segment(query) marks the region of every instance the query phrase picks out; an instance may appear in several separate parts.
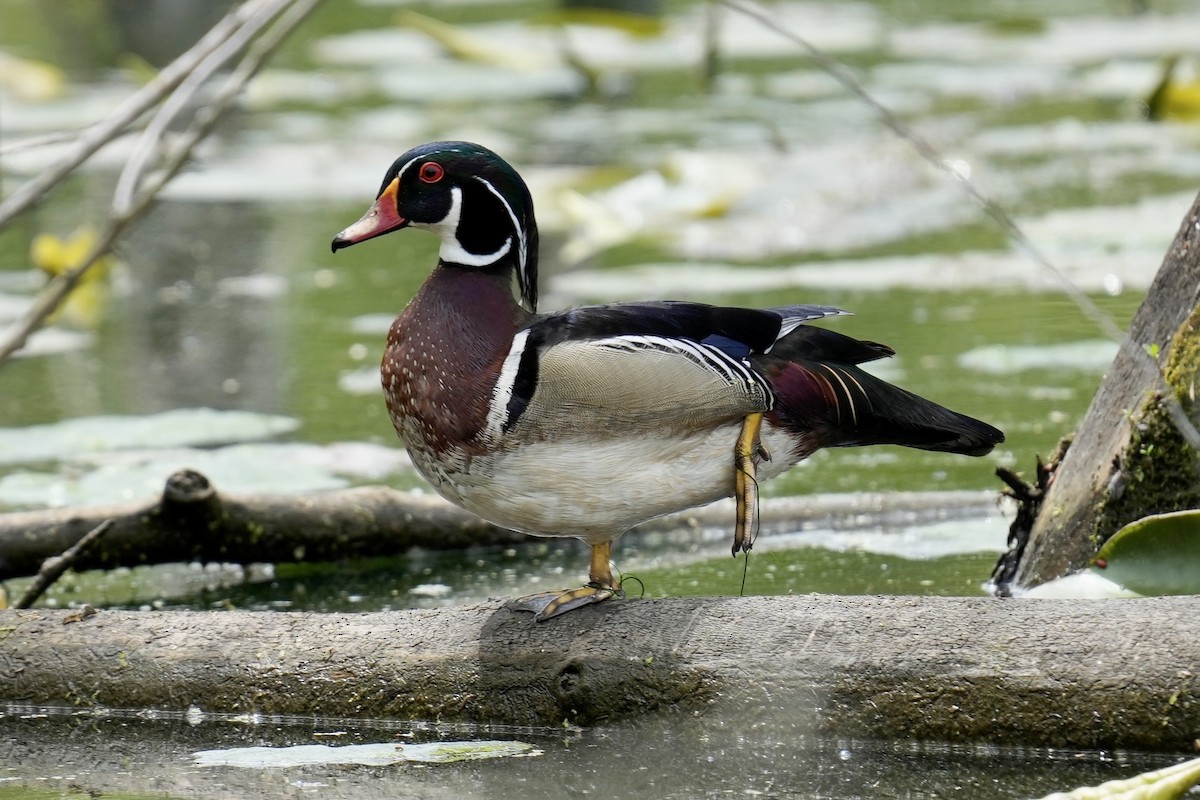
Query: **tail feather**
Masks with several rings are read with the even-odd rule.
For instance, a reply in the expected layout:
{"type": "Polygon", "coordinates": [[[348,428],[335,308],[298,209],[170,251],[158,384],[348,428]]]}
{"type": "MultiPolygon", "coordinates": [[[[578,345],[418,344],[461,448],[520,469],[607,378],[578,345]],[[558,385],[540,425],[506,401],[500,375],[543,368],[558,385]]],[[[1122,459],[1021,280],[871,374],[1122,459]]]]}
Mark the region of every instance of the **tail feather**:
{"type": "Polygon", "coordinates": [[[817,447],[828,447],[894,444],[926,450],[983,456],[1004,440],[1004,434],[989,424],[951,410],[866,373],[854,364],[892,354],[885,346],[859,341],[827,330],[804,327],[804,337],[787,336],[769,356],[758,358],[758,365],[770,379],[777,398],[776,411],[787,426],[813,437],[817,447]]]}
{"type": "Polygon", "coordinates": [[[823,328],[801,325],[774,344],[769,353],[776,358],[787,360],[816,361],[847,364],[859,364],[894,355],[895,351],[886,345],[871,341],[861,340],[823,328]]]}

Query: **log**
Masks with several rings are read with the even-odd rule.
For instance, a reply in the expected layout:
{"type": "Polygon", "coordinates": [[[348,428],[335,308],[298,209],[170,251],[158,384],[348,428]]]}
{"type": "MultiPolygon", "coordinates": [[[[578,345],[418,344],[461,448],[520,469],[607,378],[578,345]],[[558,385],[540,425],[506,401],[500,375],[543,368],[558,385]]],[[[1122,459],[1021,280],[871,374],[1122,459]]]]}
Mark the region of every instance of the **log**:
{"type": "Polygon", "coordinates": [[[1200,196],[1188,212],[1116,356],[1060,463],[1050,465],[1053,477],[1046,488],[1031,529],[1014,537],[1021,549],[1013,554],[1019,562],[1011,570],[1016,587],[1031,587],[1085,567],[1105,540],[1122,526],[1146,515],[1200,506],[1200,477],[1196,451],[1180,437],[1159,392],[1163,380],[1148,352],[1155,354],[1172,391],[1193,418],[1196,372],[1200,362],[1196,312],[1200,294],[1200,196]]]}
{"type": "Polygon", "coordinates": [[[486,523],[434,496],[402,492],[378,486],[303,495],[268,494],[246,495],[219,493],[202,474],[183,469],[168,478],[163,494],[157,501],[81,509],[23,512],[0,515],[0,580],[34,574],[44,560],[62,553],[105,519],[113,523],[101,543],[82,556],[74,566],[79,570],[180,562],[273,563],[299,561],[328,561],[402,553],[411,548],[454,549],[481,544],[502,544],[522,541],[524,536],[486,523]]]}
{"type": "MultiPolygon", "coordinates": [[[[79,556],[73,566],[78,570],[196,561],[246,564],[337,560],[402,554],[414,548],[442,550],[528,541],[530,537],[492,525],[434,495],[403,492],[379,486],[297,495],[275,494],[238,495],[218,492],[202,474],[184,469],[168,478],[162,497],[154,501],[92,508],[21,512],[0,515],[0,580],[36,574],[45,560],[60,555],[96,526],[110,520],[112,524],[101,542],[79,556]]],[[[829,525],[848,517],[856,524],[915,522],[978,515],[995,509],[995,496],[985,492],[936,492],[932,493],[879,493],[767,500],[762,504],[763,532],[791,532],[813,524],[829,525]]],[[[646,530],[690,530],[710,528],[731,532],[734,515],[731,501],[670,516],[642,527],[646,530]]]]}
{"type": "Polygon", "coordinates": [[[1200,598],[1180,597],[1117,601],[1027,601],[980,598],[810,596],[616,601],[584,608],[542,625],[498,603],[459,608],[350,614],[100,611],[89,616],[48,610],[0,611],[0,703],[141,709],[550,726],[566,723],[587,726],[658,712],[677,711],[721,718],[789,720],[794,729],[831,736],[1085,748],[1187,751],[1200,731],[1200,700],[1195,671],[1200,659],[1200,598]]]}

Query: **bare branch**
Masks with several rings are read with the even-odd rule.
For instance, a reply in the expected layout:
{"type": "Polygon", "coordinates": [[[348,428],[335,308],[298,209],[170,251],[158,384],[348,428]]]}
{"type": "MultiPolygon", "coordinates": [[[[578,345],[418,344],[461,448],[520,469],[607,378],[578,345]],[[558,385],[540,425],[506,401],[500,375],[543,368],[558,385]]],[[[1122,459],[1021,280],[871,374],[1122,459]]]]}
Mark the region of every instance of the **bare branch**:
{"type": "MultiPolygon", "coordinates": [[[[0,514],[0,581],[35,574],[43,562],[67,549],[89,530],[109,519],[113,524],[102,547],[77,558],[77,571],[200,560],[241,564],[334,561],[350,558],[399,555],[415,547],[440,550],[529,541],[529,536],[493,526],[436,495],[405,492],[378,485],[304,494],[241,494],[221,491],[198,472],[182,469],[167,478],[159,498],[94,507],[61,508],[0,514]]],[[[976,518],[995,509],[995,498],[992,492],[883,492],[843,495],[766,498],[763,502],[763,531],[773,536],[812,527],[884,527],[958,518],[976,518]]],[[[712,541],[723,540],[736,513],[732,499],[651,521],[639,527],[639,535],[653,535],[657,541],[696,541],[699,532],[711,532],[712,541]]]]}
{"type": "Polygon", "coordinates": [[[228,14],[191,48],[158,73],[152,81],[127,99],[107,117],[81,131],[74,146],[53,165],[20,187],[0,204],[0,229],[17,215],[39,200],[62,179],[137,120],[144,112],[158,103],[186,78],[189,73],[254,13],[263,0],[249,0],[228,14]]]}
{"type": "MultiPolygon", "coordinates": [[[[945,160],[935,147],[870,94],[847,67],[801,36],[781,26],[770,12],[752,0],[718,0],[724,5],[754,19],[772,31],[803,48],[817,65],[873,110],[890,130],[910,145],[923,159],[957,181],[991,219],[1001,227],[1016,248],[1052,275],[1075,304],[1109,338],[1119,343],[1126,338],[1126,333],[1053,263],[1032,241],[1005,210],[986,195],[961,171],[945,160]]],[[[1160,389],[1173,421],[1182,437],[1200,453],[1200,434],[1188,418],[1162,374],[1160,365],[1144,352],[1143,357],[1159,374],[1160,389]]]]}
{"type": "Polygon", "coordinates": [[[134,204],[134,193],[148,162],[157,150],[169,125],[181,111],[187,107],[216,71],[243,49],[256,35],[288,6],[292,4],[293,0],[254,0],[258,8],[223,41],[203,58],[188,74],[157,111],[143,131],[134,151],[126,163],[119,177],[113,200],[113,214],[118,217],[128,215],[134,204]]]}
{"type": "MultiPolygon", "coordinates": [[[[200,112],[168,157],[165,165],[128,205],[119,207],[115,201],[108,224],[90,253],[79,266],[60,275],[45,287],[28,313],[8,330],[0,341],[0,367],[24,344],[66,297],[90,267],[111,248],[127,225],[147,210],[163,187],[177,174],[197,144],[210,132],[217,121],[233,102],[246,84],[291,32],[322,0],[249,0],[243,8],[265,7],[266,18],[250,15],[257,31],[284,9],[276,25],[258,39],[208,106],[200,112]]],[[[239,40],[236,46],[225,47],[234,37],[233,33],[223,38],[217,48],[227,60],[241,50],[245,43],[239,40]]],[[[188,89],[189,96],[195,89],[188,89]]]]}
{"type": "MultiPolygon", "coordinates": [[[[84,131],[78,130],[69,130],[67,131],[59,131],[23,138],[7,144],[0,144],[0,157],[12,155],[12,154],[60,143],[74,141],[80,138],[84,131]]],[[[120,133],[113,133],[115,138],[120,133]]]]}
{"type": "Polygon", "coordinates": [[[273,0],[288,8],[274,27],[264,33],[254,44],[208,105],[198,113],[192,125],[182,136],[167,158],[164,168],[148,181],[131,208],[131,213],[140,213],[183,166],[196,145],[209,134],[220,117],[236,99],[246,85],[287,37],[323,0],[273,0]]]}
{"type": "Polygon", "coordinates": [[[47,559],[33,580],[13,607],[17,609],[30,608],[37,599],[69,568],[73,567],[81,554],[112,527],[114,521],[110,519],[101,523],[87,533],[60,555],[47,559]]]}

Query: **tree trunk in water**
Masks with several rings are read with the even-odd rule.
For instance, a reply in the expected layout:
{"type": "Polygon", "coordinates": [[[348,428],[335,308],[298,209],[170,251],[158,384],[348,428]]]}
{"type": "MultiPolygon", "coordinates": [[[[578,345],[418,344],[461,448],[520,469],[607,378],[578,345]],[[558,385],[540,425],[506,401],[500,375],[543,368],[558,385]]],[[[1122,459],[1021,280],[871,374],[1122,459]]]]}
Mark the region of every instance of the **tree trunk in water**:
{"type": "Polygon", "coordinates": [[[1018,561],[998,583],[1028,588],[1085,567],[1100,545],[1124,525],[1146,515],[1200,506],[1199,453],[1184,441],[1170,417],[1161,392],[1162,382],[1157,365],[1186,414],[1195,421],[1195,381],[1200,359],[1197,306],[1200,295],[1200,197],[1189,210],[1115,358],[1061,462],[1056,464],[1030,531],[1010,556],[1018,561]]]}
{"type": "Polygon", "coordinates": [[[1190,750],[1200,727],[1200,689],[1193,674],[1200,659],[1200,598],[1184,597],[1121,601],[1003,601],[987,598],[841,597],[815,596],[615,601],[581,609],[544,624],[501,606],[347,614],[240,612],[0,611],[0,702],[56,706],[140,708],[547,726],[588,725],[655,712],[701,713],[711,720],[771,718],[821,735],[1112,749],[1190,750]]]}

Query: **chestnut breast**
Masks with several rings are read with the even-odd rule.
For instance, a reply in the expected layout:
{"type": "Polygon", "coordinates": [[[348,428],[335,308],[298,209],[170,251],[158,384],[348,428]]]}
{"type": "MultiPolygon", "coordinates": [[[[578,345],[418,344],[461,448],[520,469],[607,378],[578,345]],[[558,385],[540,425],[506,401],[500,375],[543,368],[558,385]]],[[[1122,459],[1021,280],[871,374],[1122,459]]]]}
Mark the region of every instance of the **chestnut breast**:
{"type": "Polygon", "coordinates": [[[440,265],[391,327],[381,369],[385,398],[392,421],[407,447],[440,454],[454,448],[472,450],[485,426],[489,405],[499,372],[517,329],[530,316],[516,304],[509,288],[489,273],[440,265]]]}

